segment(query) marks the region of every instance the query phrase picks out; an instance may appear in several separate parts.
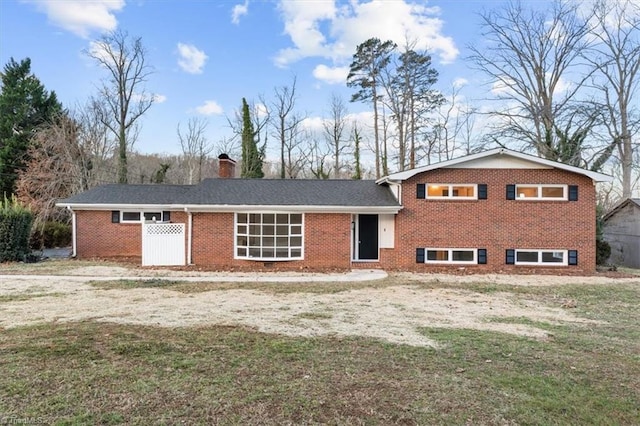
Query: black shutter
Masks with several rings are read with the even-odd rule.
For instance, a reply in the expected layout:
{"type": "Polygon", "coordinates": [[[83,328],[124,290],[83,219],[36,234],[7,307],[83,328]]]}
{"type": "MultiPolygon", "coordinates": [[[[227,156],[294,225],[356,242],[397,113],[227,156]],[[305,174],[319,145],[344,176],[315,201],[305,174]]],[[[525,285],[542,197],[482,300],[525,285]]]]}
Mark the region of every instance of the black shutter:
{"type": "Polygon", "coordinates": [[[568,253],[568,264],[571,265],[577,265],[578,263],[578,251],[576,250],[569,250],[568,253]]]}
{"type": "Polygon", "coordinates": [[[506,258],[505,263],[508,264],[515,264],[515,250],[511,249],[507,249],[506,252],[506,258]]]}
{"type": "Polygon", "coordinates": [[[486,200],[487,198],[487,184],[478,184],[478,199],[482,200],[486,200]]]}
{"type": "Polygon", "coordinates": [[[163,217],[162,218],[163,221],[168,222],[171,220],[170,217],[170,211],[163,211],[162,214],[163,217]]]}
{"type": "Polygon", "coordinates": [[[426,185],[424,184],[417,184],[417,188],[416,197],[419,199],[425,199],[426,197],[426,185]]]}
{"type": "Polygon", "coordinates": [[[425,249],[423,248],[417,248],[416,251],[416,263],[425,263],[425,249]]]}
{"type": "Polygon", "coordinates": [[[479,264],[487,264],[487,250],[485,249],[478,249],[477,254],[478,257],[477,262],[479,264]]]}
{"type": "Polygon", "coordinates": [[[516,186],[512,184],[510,184],[506,186],[506,199],[509,200],[515,200],[516,196],[516,186]]]}
{"type": "Polygon", "coordinates": [[[569,189],[569,192],[568,197],[569,201],[578,201],[578,186],[576,185],[570,185],[568,189],[569,189]]]}
{"type": "Polygon", "coordinates": [[[120,211],[112,211],[111,214],[111,222],[114,223],[119,223],[120,221],[120,211]]]}

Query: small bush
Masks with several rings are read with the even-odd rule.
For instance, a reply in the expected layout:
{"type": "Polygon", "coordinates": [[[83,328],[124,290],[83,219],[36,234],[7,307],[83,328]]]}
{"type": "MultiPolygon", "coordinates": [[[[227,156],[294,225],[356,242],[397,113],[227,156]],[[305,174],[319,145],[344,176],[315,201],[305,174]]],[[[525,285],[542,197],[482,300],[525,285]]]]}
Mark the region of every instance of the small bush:
{"type": "Polygon", "coordinates": [[[33,215],[30,210],[19,203],[16,198],[8,199],[5,197],[0,203],[0,262],[24,260],[25,255],[30,254],[29,238],[33,221],[33,215]]]}
{"type": "Polygon", "coordinates": [[[596,240],[596,265],[602,265],[606,264],[606,263],[609,258],[611,253],[611,248],[610,244],[606,241],[602,240],[596,240]]]}
{"type": "Polygon", "coordinates": [[[51,248],[60,247],[65,247],[70,245],[72,236],[71,226],[68,224],[52,221],[48,221],[34,229],[31,235],[30,244],[33,249],[51,248]]]}

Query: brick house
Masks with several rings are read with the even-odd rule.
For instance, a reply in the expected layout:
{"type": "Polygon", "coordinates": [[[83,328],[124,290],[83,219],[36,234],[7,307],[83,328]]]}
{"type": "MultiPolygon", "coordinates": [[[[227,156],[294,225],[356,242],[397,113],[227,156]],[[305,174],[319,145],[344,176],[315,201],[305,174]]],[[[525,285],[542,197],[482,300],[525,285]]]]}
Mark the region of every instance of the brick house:
{"type": "Polygon", "coordinates": [[[72,210],[73,254],[79,257],[125,257],[142,258],[142,264],[192,264],[221,269],[349,269],[358,267],[424,271],[458,268],[481,271],[512,271],[535,268],[563,268],[586,273],[595,271],[595,183],[612,180],[606,175],[500,148],[385,176],[378,180],[299,180],[233,179],[235,163],[226,156],[220,156],[220,179],[207,179],[196,185],[104,185],[60,201],[57,205],[72,210]]]}

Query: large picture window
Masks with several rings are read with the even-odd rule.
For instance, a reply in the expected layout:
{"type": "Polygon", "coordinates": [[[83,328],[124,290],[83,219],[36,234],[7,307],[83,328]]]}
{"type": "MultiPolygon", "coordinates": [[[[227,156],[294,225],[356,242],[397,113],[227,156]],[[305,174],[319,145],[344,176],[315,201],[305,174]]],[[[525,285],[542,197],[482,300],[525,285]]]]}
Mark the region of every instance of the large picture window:
{"type": "Polygon", "coordinates": [[[303,259],[303,215],[299,213],[236,213],[235,238],[235,248],[236,258],[258,260],[294,260],[303,259]]]}

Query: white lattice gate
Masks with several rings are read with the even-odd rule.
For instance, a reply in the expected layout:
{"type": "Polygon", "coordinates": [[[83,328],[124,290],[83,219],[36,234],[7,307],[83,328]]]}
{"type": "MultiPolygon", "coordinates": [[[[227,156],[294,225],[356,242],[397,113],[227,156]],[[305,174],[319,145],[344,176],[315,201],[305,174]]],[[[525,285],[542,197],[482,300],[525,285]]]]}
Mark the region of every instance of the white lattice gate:
{"type": "Polygon", "coordinates": [[[157,224],[159,223],[143,223],[142,228],[142,266],[166,266],[185,265],[185,224],[175,223],[157,224]]]}

